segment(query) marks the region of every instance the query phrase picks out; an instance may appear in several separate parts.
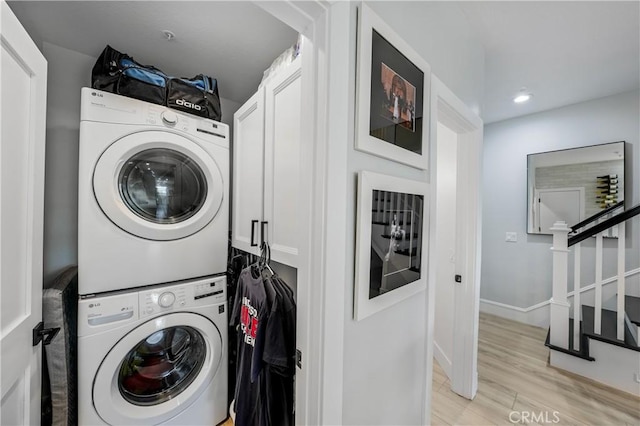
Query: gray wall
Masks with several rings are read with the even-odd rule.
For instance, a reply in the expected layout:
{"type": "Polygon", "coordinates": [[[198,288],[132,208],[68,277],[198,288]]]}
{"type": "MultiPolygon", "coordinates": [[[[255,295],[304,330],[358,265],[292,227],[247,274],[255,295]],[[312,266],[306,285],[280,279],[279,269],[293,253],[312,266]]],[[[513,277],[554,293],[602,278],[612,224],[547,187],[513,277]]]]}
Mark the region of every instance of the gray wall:
{"type": "MultiPolygon", "coordinates": [[[[48,62],[47,134],[46,140],[44,237],[44,286],[49,285],[58,273],[67,266],[77,263],[77,220],[78,150],[80,115],[80,87],[90,86],[91,71],[96,59],[78,52],[44,42],[40,48],[48,62]]],[[[231,125],[233,114],[241,104],[222,98],[223,122],[231,125]]]]}
{"type": "MultiPolygon", "coordinates": [[[[484,143],[483,206],[483,225],[481,298],[523,308],[548,300],[551,296],[551,236],[526,234],[527,172],[527,154],[592,145],[623,140],[628,143],[625,160],[626,173],[625,198],[627,207],[640,203],[640,91],[625,93],[527,116],[485,125],[484,143]],[[505,243],[505,234],[508,230],[518,232],[518,243],[505,243]]],[[[640,221],[637,217],[627,231],[627,270],[638,268],[640,260],[640,221]]],[[[593,238],[582,244],[588,248],[584,251],[583,286],[594,283],[593,243],[593,238]]],[[[615,274],[616,240],[606,239],[604,279],[615,274]]],[[[630,287],[638,289],[638,275],[631,280],[630,287]]]]}
{"type": "MultiPolygon", "coordinates": [[[[347,160],[346,239],[335,244],[346,244],[346,254],[344,284],[344,364],[343,425],[421,424],[425,370],[425,339],[427,324],[425,293],[420,293],[361,321],[353,321],[357,171],[367,170],[429,183],[429,172],[422,171],[355,150],[353,137],[355,80],[350,78],[347,107],[349,133],[343,136],[347,160]]],[[[470,107],[477,109],[481,101],[484,76],[484,50],[467,25],[465,17],[455,5],[436,2],[394,2],[369,2],[369,6],[380,16],[431,65],[432,71],[470,107]]],[[[356,38],[356,11],[353,5],[337,5],[341,8],[349,7],[350,54],[344,65],[344,74],[355,76],[356,38]]]]}

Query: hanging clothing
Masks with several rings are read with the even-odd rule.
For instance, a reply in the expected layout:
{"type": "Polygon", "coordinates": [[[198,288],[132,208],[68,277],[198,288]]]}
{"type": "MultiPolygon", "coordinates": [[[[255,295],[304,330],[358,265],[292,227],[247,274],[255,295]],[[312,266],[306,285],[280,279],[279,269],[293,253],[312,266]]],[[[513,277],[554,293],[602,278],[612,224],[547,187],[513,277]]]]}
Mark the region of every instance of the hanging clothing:
{"type": "Polygon", "coordinates": [[[293,395],[293,383],[295,371],[295,301],[291,289],[278,277],[254,265],[244,269],[239,276],[232,318],[232,322],[237,325],[238,345],[238,361],[236,370],[235,407],[236,416],[235,426],[282,426],[293,425],[294,416],[293,395]]]}
{"type": "Polygon", "coordinates": [[[262,393],[265,397],[267,424],[272,425],[289,426],[294,424],[294,387],[295,365],[296,307],[292,292],[285,282],[275,275],[264,279],[266,287],[272,286],[276,291],[276,296],[268,321],[268,327],[265,337],[268,341],[265,346],[263,357],[267,367],[263,374],[264,379],[263,383],[264,387],[262,393]]]}

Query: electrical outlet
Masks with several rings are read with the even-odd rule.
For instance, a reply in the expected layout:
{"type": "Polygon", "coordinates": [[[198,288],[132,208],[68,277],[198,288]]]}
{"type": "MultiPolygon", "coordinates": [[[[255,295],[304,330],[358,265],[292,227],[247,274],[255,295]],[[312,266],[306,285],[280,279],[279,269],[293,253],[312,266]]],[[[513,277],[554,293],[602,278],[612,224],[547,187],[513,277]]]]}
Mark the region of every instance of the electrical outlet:
{"type": "Polygon", "coordinates": [[[634,373],[634,380],[638,383],[640,383],[640,373],[634,373]]]}
{"type": "Polygon", "coordinates": [[[505,242],[517,242],[517,233],[515,232],[506,232],[505,242]]]}

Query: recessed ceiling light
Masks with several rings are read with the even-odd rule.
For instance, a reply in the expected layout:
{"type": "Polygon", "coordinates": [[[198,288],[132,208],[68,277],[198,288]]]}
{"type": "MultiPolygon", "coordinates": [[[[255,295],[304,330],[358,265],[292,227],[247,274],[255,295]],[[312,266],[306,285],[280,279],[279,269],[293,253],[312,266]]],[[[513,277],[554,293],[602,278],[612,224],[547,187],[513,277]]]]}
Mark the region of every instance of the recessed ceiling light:
{"type": "Polygon", "coordinates": [[[515,97],[513,100],[516,103],[522,103],[527,101],[531,99],[531,95],[529,94],[523,94],[515,97]]]}
{"type": "Polygon", "coordinates": [[[523,103],[528,101],[532,98],[532,94],[531,93],[527,91],[527,89],[523,87],[513,99],[514,104],[515,103],[523,103]]]}

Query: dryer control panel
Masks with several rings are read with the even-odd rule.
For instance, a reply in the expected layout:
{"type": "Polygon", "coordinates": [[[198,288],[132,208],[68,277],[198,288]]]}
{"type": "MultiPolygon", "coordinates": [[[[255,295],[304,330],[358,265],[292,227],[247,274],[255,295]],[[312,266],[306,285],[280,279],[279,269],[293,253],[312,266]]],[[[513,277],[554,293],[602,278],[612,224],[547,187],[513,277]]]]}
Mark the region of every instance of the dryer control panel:
{"type": "Polygon", "coordinates": [[[86,87],[81,90],[81,121],[94,121],[105,123],[142,125],[154,128],[169,128],[181,133],[185,133],[201,140],[211,142],[223,147],[229,149],[229,126],[221,122],[174,110],[164,106],[150,103],[104,91],[86,87]]]}

